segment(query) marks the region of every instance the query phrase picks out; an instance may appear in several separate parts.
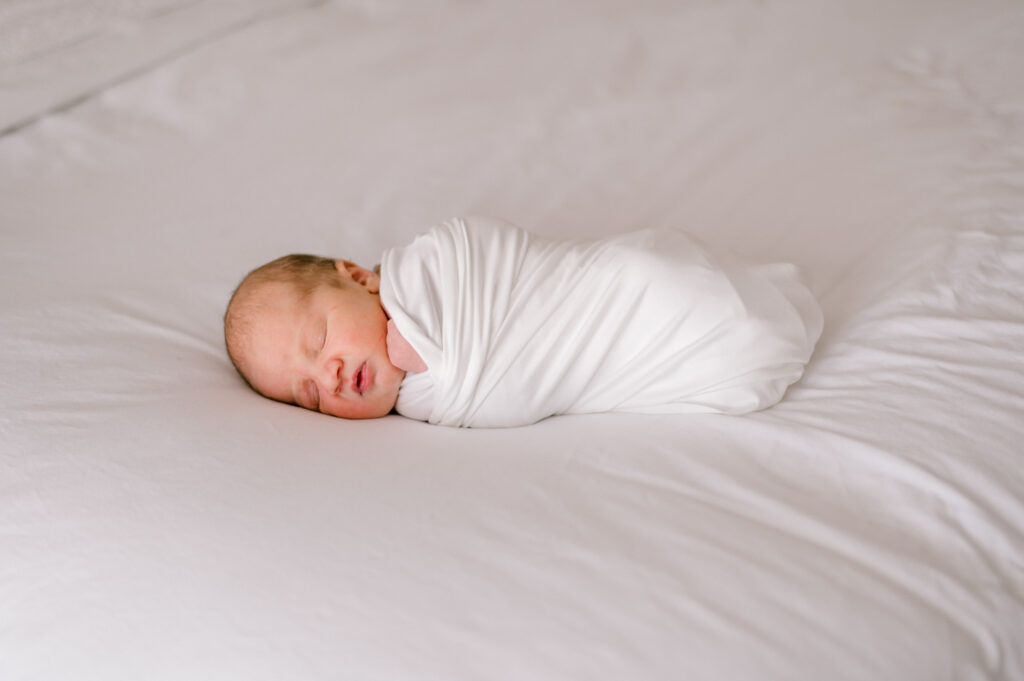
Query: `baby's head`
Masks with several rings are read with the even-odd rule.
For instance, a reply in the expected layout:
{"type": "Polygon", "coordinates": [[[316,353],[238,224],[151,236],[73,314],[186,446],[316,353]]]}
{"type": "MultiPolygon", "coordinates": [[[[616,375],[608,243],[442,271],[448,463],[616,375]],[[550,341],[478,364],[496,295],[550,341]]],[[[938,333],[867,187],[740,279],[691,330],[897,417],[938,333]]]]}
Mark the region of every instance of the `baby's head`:
{"type": "Polygon", "coordinates": [[[404,373],[390,362],[386,343],[388,318],[379,300],[379,275],[349,262],[307,255],[289,255],[273,261],[249,273],[233,294],[224,318],[225,341],[229,355],[237,370],[252,388],[268,398],[346,418],[370,418],[387,415],[395,405],[404,373]]]}

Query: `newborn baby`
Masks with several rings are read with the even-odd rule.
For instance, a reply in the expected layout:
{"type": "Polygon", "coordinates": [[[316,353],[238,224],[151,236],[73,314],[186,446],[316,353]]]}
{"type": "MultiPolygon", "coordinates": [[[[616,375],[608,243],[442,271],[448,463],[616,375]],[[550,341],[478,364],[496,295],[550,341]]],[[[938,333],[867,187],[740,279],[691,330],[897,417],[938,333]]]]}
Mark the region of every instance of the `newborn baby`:
{"type": "Polygon", "coordinates": [[[643,230],[600,241],[555,241],[533,235],[500,220],[460,217],[437,226],[407,246],[385,251],[378,274],[347,261],[300,255],[283,257],[251,272],[234,293],[225,316],[225,338],[230,358],[250,386],[266,397],[347,418],[379,417],[394,409],[406,416],[442,425],[490,427],[525,425],[555,414],[617,411],[639,413],[744,413],[773,405],[802,373],[822,329],[821,310],[792,265],[750,265],[712,254],[692,237],[678,230],[643,230]]]}

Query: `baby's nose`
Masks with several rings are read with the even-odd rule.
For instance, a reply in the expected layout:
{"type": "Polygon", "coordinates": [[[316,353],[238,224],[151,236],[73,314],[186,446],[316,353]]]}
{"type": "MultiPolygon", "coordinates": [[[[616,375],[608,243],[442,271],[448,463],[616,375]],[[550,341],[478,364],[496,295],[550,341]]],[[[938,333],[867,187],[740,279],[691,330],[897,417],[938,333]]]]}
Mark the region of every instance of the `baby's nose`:
{"type": "Polygon", "coordinates": [[[344,365],[341,359],[336,358],[332,358],[327,360],[322,368],[321,377],[320,379],[322,388],[331,394],[336,394],[340,393],[342,386],[342,370],[344,365]]]}

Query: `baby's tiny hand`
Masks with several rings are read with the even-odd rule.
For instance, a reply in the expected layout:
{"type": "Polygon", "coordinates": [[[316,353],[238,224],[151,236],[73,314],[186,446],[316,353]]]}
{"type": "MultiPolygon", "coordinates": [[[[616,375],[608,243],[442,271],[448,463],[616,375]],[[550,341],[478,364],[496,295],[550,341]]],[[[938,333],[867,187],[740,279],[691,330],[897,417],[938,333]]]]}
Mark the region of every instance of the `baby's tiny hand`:
{"type": "Polygon", "coordinates": [[[387,327],[386,346],[390,361],[396,368],[413,373],[418,373],[428,370],[426,364],[414,349],[398,331],[393,320],[388,320],[387,327]]]}

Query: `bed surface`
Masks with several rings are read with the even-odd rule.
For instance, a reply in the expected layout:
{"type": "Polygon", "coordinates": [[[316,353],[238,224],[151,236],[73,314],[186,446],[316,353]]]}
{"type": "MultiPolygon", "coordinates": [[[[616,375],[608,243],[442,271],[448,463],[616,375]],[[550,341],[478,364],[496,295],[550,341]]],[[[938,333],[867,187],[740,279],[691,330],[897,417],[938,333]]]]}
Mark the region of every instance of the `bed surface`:
{"type": "Polygon", "coordinates": [[[435,1],[194,3],[178,0],[138,3],[13,0],[0,11],[0,679],[779,679],[1024,679],[1024,51],[1024,7],[1015,2],[529,2],[435,1]],[[746,417],[579,415],[508,430],[456,430],[400,418],[348,423],[264,400],[246,390],[222,351],[221,316],[231,290],[248,269],[286,252],[315,252],[374,265],[380,253],[452,215],[494,215],[551,237],[597,237],[649,226],[678,226],[757,261],[794,261],[808,274],[825,313],[825,331],[807,371],[779,406],[746,417]]]}

